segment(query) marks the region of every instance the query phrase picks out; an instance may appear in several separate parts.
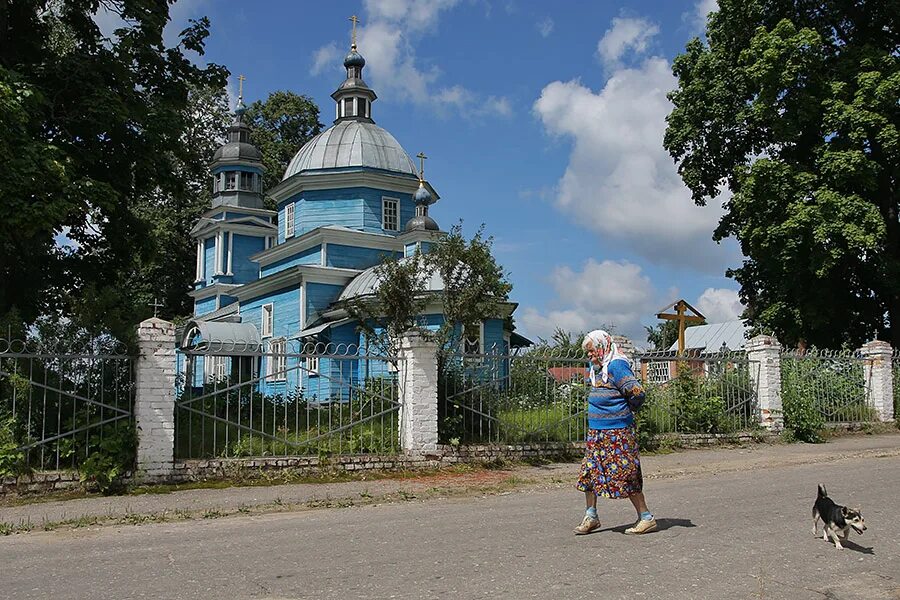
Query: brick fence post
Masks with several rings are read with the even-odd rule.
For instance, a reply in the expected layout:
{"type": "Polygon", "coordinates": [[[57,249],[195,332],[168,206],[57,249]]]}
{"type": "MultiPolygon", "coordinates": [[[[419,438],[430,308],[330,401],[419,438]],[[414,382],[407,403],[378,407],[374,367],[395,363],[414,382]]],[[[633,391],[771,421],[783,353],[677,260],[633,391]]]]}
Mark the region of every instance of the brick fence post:
{"type": "Polygon", "coordinates": [[[412,455],[421,455],[436,452],[438,441],[438,388],[437,345],[414,332],[409,332],[403,336],[400,343],[399,386],[400,413],[399,417],[400,443],[403,451],[412,455]]]}
{"type": "Polygon", "coordinates": [[[176,364],[174,324],[157,318],[142,321],[138,327],[138,340],[139,354],[136,370],[135,416],[138,433],[137,466],[136,479],[140,482],[164,481],[172,474],[174,463],[174,444],[175,430],[174,417],[176,364]]]}
{"type": "Polygon", "coordinates": [[[865,360],[864,367],[864,380],[867,384],[866,399],[867,405],[873,409],[880,421],[890,421],[894,419],[892,366],[892,348],[888,342],[875,340],[864,344],[861,349],[861,354],[865,360]]]}
{"type": "Polygon", "coordinates": [[[771,336],[759,335],[749,340],[746,346],[751,382],[757,393],[759,412],[759,421],[762,426],[772,431],[781,431],[784,426],[781,392],[780,351],[780,345],[777,339],[771,336]]]}

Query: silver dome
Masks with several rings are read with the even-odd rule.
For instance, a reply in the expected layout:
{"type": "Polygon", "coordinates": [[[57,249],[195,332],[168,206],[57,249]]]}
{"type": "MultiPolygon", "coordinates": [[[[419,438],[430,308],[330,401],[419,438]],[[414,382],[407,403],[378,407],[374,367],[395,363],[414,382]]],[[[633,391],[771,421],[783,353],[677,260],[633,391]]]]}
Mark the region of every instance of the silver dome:
{"type": "Polygon", "coordinates": [[[343,120],[318,135],[305,144],[293,158],[286,169],[283,180],[303,171],[352,167],[367,167],[416,176],[417,172],[415,165],[402,147],[390,133],[371,122],[352,120],[343,120]]]}
{"type": "MultiPolygon", "coordinates": [[[[346,287],[339,296],[338,301],[344,301],[363,296],[367,296],[375,293],[380,285],[381,281],[376,272],[377,266],[365,270],[354,278],[346,287]]],[[[433,270],[426,282],[426,291],[433,292],[443,290],[444,286],[443,280],[437,270],[433,270]]],[[[399,259],[404,262],[413,260],[413,256],[399,259]]]]}

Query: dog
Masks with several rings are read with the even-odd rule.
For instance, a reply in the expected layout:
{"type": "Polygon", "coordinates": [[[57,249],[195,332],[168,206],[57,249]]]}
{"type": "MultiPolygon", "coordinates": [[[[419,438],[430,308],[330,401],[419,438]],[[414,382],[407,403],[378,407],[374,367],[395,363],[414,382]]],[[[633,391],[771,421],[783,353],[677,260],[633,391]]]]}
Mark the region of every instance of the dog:
{"type": "Polygon", "coordinates": [[[828,541],[829,534],[838,549],[843,549],[840,539],[846,540],[851,528],[861,535],[866,529],[864,518],[858,508],[853,509],[838,505],[828,497],[825,487],[821,483],[818,487],[817,498],[812,508],[813,526],[814,536],[818,537],[818,519],[823,520],[823,540],[828,541]]]}

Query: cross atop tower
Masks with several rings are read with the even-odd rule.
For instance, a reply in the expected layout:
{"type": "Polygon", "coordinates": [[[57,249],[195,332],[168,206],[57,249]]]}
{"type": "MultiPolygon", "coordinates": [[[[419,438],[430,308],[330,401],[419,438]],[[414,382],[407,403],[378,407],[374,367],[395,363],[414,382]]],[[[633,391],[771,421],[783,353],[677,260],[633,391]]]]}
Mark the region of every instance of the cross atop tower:
{"type": "Polygon", "coordinates": [[[244,75],[242,75],[242,74],[238,76],[239,84],[239,92],[238,103],[242,102],[243,96],[243,83],[246,79],[244,75]]]}
{"type": "Polygon", "coordinates": [[[420,180],[424,180],[424,162],[428,157],[423,153],[425,152],[421,152],[416,155],[420,160],[420,167],[419,176],[420,180]]]}
{"type": "Polygon", "coordinates": [[[348,19],[353,23],[352,25],[351,44],[351,48],[355,50],[356,48],[356,29],[359,19],[357,15],[353,15],[348,19]]]}

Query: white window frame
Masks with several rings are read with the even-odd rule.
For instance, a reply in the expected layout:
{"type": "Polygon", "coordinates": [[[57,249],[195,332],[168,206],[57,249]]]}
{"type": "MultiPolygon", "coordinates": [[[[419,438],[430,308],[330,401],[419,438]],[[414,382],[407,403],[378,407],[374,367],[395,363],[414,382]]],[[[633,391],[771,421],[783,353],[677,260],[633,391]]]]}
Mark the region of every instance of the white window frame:
{"type": "Polygon", "coordinates": [[[226,366],[226,356],[218,356],[208,355],[204,357],[204,382],[207,383],[220,380],[227,377],[226,366]]]}
{"type": "Polygon", "coordinates": [[[485,353],[484,346],[484,322],[480,322],[478,330],[478,352],[471,352],[469,348],[469,340],[465,332],[465,326],[462,327],[463,354],[479,354],[483,355],[485,353]]]}
{"type": "Polygon", "coordinates": [[[269,351],[266,357],[266,378],[274,381],[286,381],[286,342],[285,338],[271,339],[269,345],[269,351]]]}
{"type": "Polygon", "coordinates": [[[382,197],[382,228],[386,231],[399,231],[400,211],[400,202],[398,198],[386,197],[382,197]],[[394,217],[393,227],[389,227],[388,216],[388,206],[393,205],[394,217]]]}
{"type": "Polygon", "coordinates": [[[263,338],[268,337],[272,337],[274,328],[274,303],[268,303],[261,306],[261,335],[263,338]]]}
{"type": "Polygon", "coordinates": [[[306,370],[309,376],[319,376],[319,356],[310,356],[305,359],[306,363],[306,370]]]}
{"type": "Polygon", "coordinates": [[[290,202],[285,205],[285,239],[295,236],[295,203],[290,202]]]}

